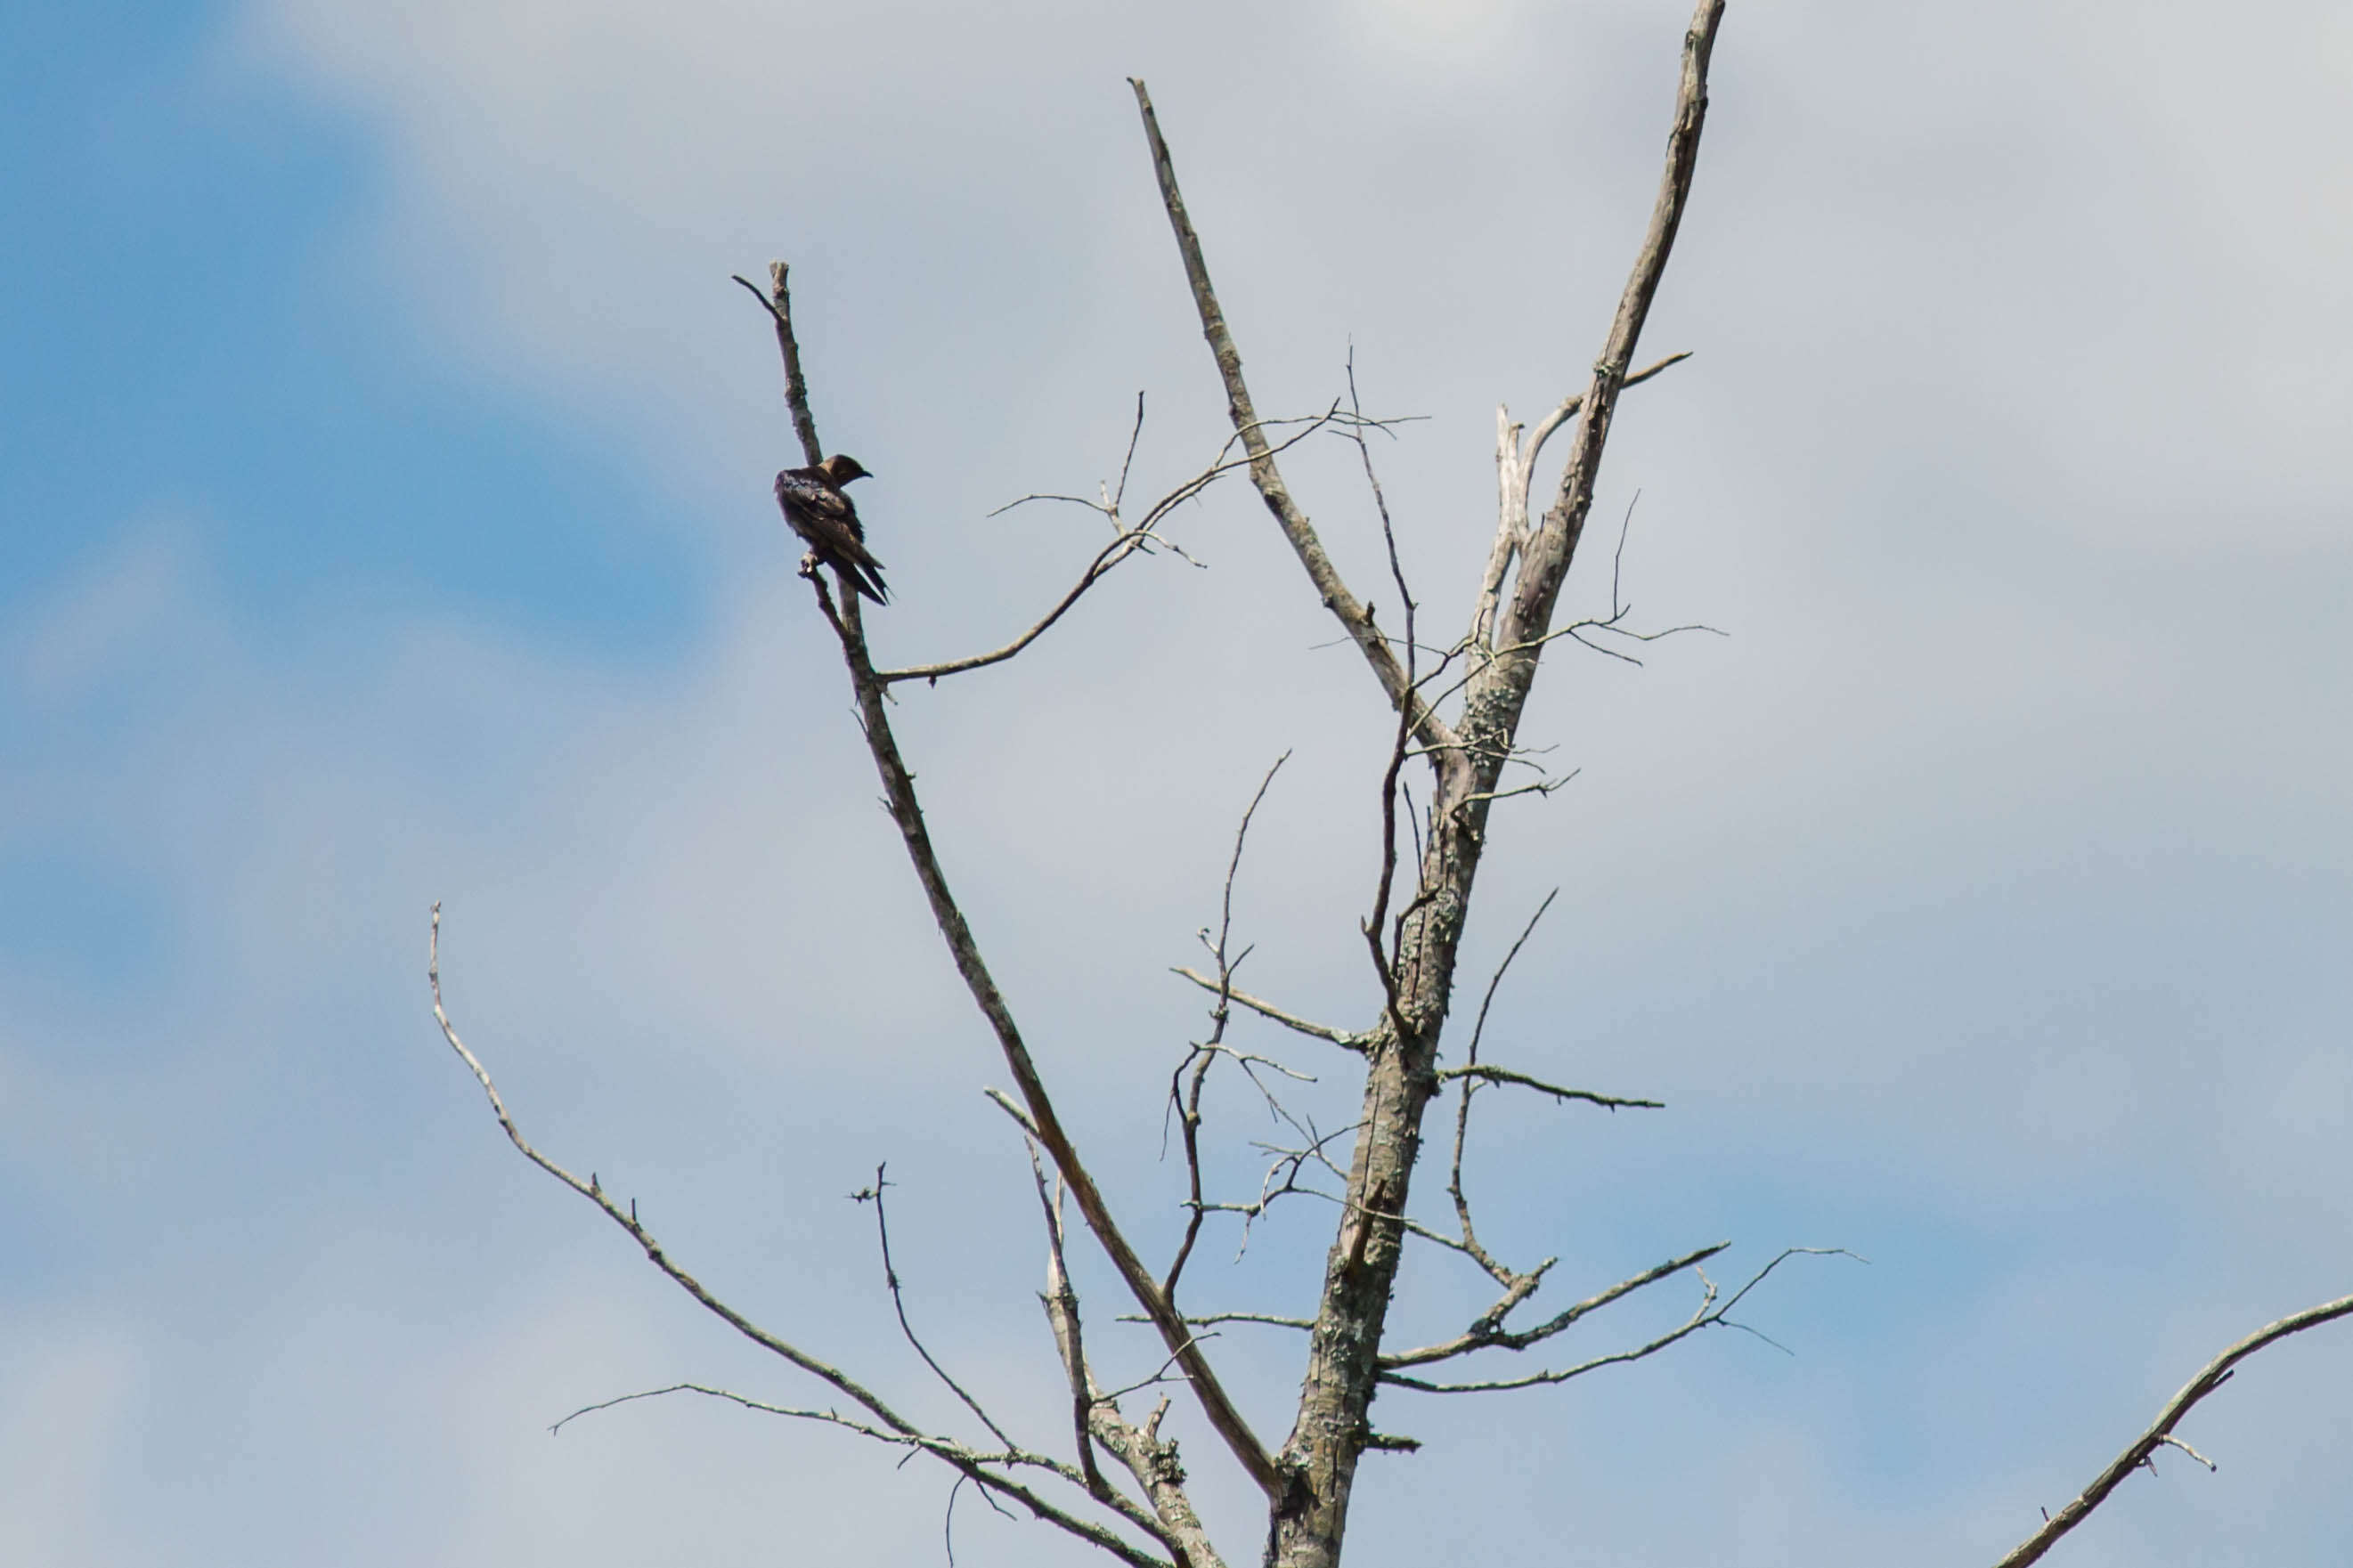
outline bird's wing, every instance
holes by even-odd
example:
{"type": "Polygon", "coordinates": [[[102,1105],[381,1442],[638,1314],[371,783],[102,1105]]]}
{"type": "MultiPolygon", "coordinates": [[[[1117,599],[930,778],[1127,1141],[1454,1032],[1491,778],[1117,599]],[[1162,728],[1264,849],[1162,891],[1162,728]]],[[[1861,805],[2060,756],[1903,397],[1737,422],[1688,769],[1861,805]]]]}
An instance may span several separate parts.
{"type": "Polygon", "coordinates": [[[787,469],[777,474],[776,493],[787,522],[821,559],[841,570],[865,595],[880,603],[888,602],[880,574],[885,569],[864,544],[862,529],[852,502],[820,474],[806,469],[787,469]]]}
{"type": "Polygon", "coordinates": [[[786,470],[777,475],[776,493],[788,522],[811,543],[834,549],[853,561],[879,570],[881,565],[864,544],[863,531],[853,504],[848,497],[807,470],[786,470]]]}

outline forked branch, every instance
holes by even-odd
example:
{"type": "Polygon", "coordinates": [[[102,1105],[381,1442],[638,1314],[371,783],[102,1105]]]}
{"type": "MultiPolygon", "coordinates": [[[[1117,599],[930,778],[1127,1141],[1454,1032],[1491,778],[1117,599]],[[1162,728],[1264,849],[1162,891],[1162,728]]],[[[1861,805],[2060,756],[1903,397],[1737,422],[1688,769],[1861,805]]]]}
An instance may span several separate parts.
{"type": "MultiPolygon", "coordinates": [[[[1032,1465],[1084,1485],[1077,1469],[1009,1446],[1001,1453],[987,1453],[922,1431],[850,1376],[749,1321],[673,1261],[637,1215],[633,1202],[627,1209],[605,1193],[594,1173],[585,1182],[536,1149],[522,1136],[484,1065],[460,1038],[444,1006],[438,968],[439,903],[433,906],[428,947],[428,983],[435,1018],[448,1044],[473,1073],[506,1137],[527,1160],[596,1206],[638,1244],[655,1266],[703,1307],[747,1339],[831,1386],[871,1414],[871,1423],[822,1412],[766,1405],[723,1391],[686,1384],[653,1393],[689,1391],[706,1394],[773,1413],[824,1422],[941,1458],[979,1487],[1023,1504],[1035,1516],[1118,1557],[1136,1568],[1167,1568],[1164,1561],[1140,1550],[1103,1525],[1077,1516],[987,1467],[1032,1465]]],[[[1156,1538],[1163,1532],[1157,1521],[1115,1493],[1101,1500],[1156,1538]]]]}
{"type": "Polygon", "coordinates": [[[1747,1327],[1728,1318],[1732,1310],[1788,1258],[1800,1256],[1854,1256],[1842,1248],[1787,1247],[1728,1298],[1719,1301],[1719,1288],[1702,1272],[1703,1298],[1686,1321],[1630,1350],[1602,1355],[1566,1367],[1494,1380],[1458,1383],[1435,1383],[1391,1370],[1392,1365],[1419,1364],[1492,1347],[1517,1351],[1553,1336],[1598,1308],[1722,1251],[1725,1243],[1679,1259],[1672,1260],[1574,1306],[1541,1326],[1521,1333],[1482,1332],[1481,1323],[1457,1341],[1382,1360],[1381,1382],[1429,1393],[1468,1393],[1508,1391],[1564,1383],[1600,1368],[1645,1359],[1709,1327],[1747,1327]]]}

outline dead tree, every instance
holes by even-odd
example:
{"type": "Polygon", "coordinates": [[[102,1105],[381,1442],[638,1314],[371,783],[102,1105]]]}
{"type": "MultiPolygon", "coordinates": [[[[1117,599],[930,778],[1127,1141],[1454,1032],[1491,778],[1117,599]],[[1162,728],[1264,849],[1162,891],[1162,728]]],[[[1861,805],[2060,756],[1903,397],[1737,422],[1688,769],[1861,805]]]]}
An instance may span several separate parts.
{"type": "MultiPolygon", "coordinates": [[[[993,651],[933,664],[882,668],[872,658],[857,594],[805,563],[817,605],[835,632],[884,797],[953,963],[998,1044],[1017,1093],[990,1092],[1029,1141],[1049,1261],[1044,1307],[1068,1403],[1069,1428],[1034,1445],[1016,1438],[933,1357],[909,1326],[890,1256],[881,1173],[871,1189],[889,1285],[908,1341],[989,1435],[976,1443],[923,1430],[859,1379],[752,1321],[689,1275],[625,1205],[533,1148],[440,1005],[437,905],[431,972],[436,1016],[522,1153],[604,1210],[670,1278],[737,1331],[819,1381],[845,1404],[786,1407],[702,1384],[670,1387],[847,1429],[944,1463],[972,1485],[1137,1568],[1219,1568],[1223,1562],[1195,1510],[1174,1443],[1160,1432],[1168,1397],[1138,1420],[1122,1402],[1159,1381],[1180,1384],[1267,1508],[1263,1561],[1275,1568],[1332,1568],[1340,1559],[1353,1481],[1366,1451],[1414,1446],[1375,1431],[1370,1411],[1383,1388],[1468,1394],[1539,1386],[1651,1355],[1717,1324],[1792,1248],[1728,1295],[1703,1269],[1728,1243],[1690,1249],[1535,1321],[1525,1321],[1555,1261],[1515,1268],[1481,1243],[1461,1175],[1475,1093],[1504,1087],[1611,1109],[1657,1104],[1559,1085],[1479,1056],[1489,1003],[1535,919],[1487,984],[1459,1060],[1441,1065],[1440,1046],[1455,1001],[1459,952],[1497,803],[1554,789],[1519,733],[1545,654],[1556,643],[1658,638],[1630,625],[1614,591],[1609,616],[1560,623],[1557,605],[1583,536],[1620,395],[1687,356],[1634,369],[1638,345],[1692,192],[1723,0],[1701,0],[1685,34],[1662,177],[1641,245],[1588,376],[1530,430],[1498,409],[1496,528],[1477,596],[1451,643],[1427,642],[1366,441],[1376,426],[1350,396],[1311,419],[1271,420],[1258,412],[1145,83],[1132,82],[1158,188],[1227,401],[1233,435],[1217,459],[1132,520],[1125,510],[1126,471],[1092,506],[1113,531],[1067,593],[1027,631],[993,651]],[[1355,646],[1395,719],[1382,782],[1377,869],[1360,933],[1372,979],[1369,1022],[1348,1029],[1310,1021],[1236,986],[1230,898],[1250,815],[1237,836],[1208,972],[1177,971],[1213,997],[1208,1037],[1189,1047],[1167,1087],[1185,1168],[1187,1221],[1172,1259],[1155,1269],[1131,1242],[1057,1107],[943,871],[890,716],[892,688],[940,680],[1021,655],[1122,562],[1176,547],[1159,531],[1173,509],[1233,472],[1246,472],[1321,605],[1355,646]],[[1282,1064],[1227,1042],[1236,1007],[1323,1043],[1363,1073],[1356,1122],[1334,1135],[1301,1123],[1254,1199],[1221,1202],[1206,1191],[1201,1139],[1204,1083],[1222,1060],[1250,1074],[1280,1115],[1282,1064]],[[1251,1219],[1319,1175],[1336,1183],[1336,1219],[1312,1313],[1187,1313],[1178,1290],[1206,1222],[1222,1213],[1251,1219]],[[1281,470],[1290,447],[1321,434],[1355,442],[1380,521],[1401,624],[1389,626],[1345,582],[1281,470]],[[1131,1389],[1106,1389],[1090,1356],[1066,1254],[1065,1200],[1166,1352],[1161,1373],[1131,1389]],[[1203,1328],[1240,1320],[1303,1333],[1304,1368],[1292,1428],[1276,1443],[1252,1428],[1208,1352],[1203,1328]],[[1451,1337],[1422,1346],[1390,1343],[1388,1311],[1409,1240],[1451,1249],[1492,1279],[1493,1302],[1451,1337]],[[1651,1286],[1687,1275],[1701,1286],[1697,1308],[1668,1331],[1602,1356],[1490,1375],[1448,1368],[1542,1350],[1588,1315],[1651,1286]],[[1413,1182],[1433,1101],[1455,1090],[1448,1181],[1451,1231],[1412,1218],[1413,1182]],[[1565,432],[1568,453],[1540,512],[1534,487],[1546,446],[1565,432]]],[[[2286,1318],[2231,1348],[2080,1496],[2002,1562],[2031,1563],[2162,1445],[2185,1448],[2171,1428],[2246,1355],[2294,1332],[2353,1313],[2353,1298],[2286,1318]]],[[[808,463],[822,459],[780,262],[766,291],[739,278],[769,311],[783,356],[791,419],[808,463]]]]}

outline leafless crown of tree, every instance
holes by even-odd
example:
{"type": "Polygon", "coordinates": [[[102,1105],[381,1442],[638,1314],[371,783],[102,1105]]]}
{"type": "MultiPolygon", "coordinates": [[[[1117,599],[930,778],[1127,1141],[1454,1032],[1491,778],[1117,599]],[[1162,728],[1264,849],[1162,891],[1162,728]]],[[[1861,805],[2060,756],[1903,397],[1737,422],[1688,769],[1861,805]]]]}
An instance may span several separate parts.
{"type": "MultiPolygon", "coordinates": [[[[1125,1402],[1163,1384],[1181,1386],[1268,1508],[1262,1561],[1275,1568],[1328,1568],[1339,1561],[1353,1483],[1365,1453],[1419,1447],[1370,1426],[1371,1405],[1383,1388],[1459,1394],[1532,1388],[1654,1354],[1728,1317],[1794,1247],[1727,1293],[1704,1274],[1724,1242],[1676,1255],[1534,1322],[1520,1320],[1556,1260],[1514,1268],[1480,1240],[1461,1174],[1475,1093],[1505,1087],[1615,1110],[1659,1102],[1591,1093],[1481,1058],[1482,1037],[1497,986],[1552,900],[1538,908],[1485,986],[1461,1061],[1440,1066],[1440,1039],[1455,994],[1458,952],[1496,802],[1556,788],[1518,732],[1545,652],[1565,638],[1609,652],[1695,627],[1638,630],[1613,585],[1609,614],[1556,625],[1558,600],[1582,536],[1620,394],[1688,357],[1679,353],[1637,371],[1634,355],[1691,192],[1724,0],[1701,0],[1685,34],[1662,178],[1638,255],[1586,384],[1529,428],[1497,410],[1498,524],[1465,631],[1450,644],[1425,643],[1366,437],[1382,426],[1349,395],[1308,419],[1269,419],[1257,412],[1145,83],[1131,84],[1190,293],[1227,395],[1232,435],[1213,462],[1136,513],[1125,500],[1136,439],[1101,497],[1039,496],[1098,510],[1113,531],[1076,582],[1035,624],[1000,647],[959,659],[890,669],[873,664],[856,594],[804,563],[817,605],[838,637],[859,717],[893,818],[954,964],[998,1044],[1017,1092],[987,1091],[1028,1140],[1048,1259],[1044,1310],[1068,1399],[1069,1429],[1055,1446],[1020,1442],[932,1356],[912,1327],[891,1255],[882,1173],[856,1197],[873,1205],[887,1284],[906,1340],[987,1434],[984,1442],[927,1431],[857,1378],[753,1321],[688,1273],[627,1205],[532,1146],[441,1005],[437,903],[427,967],[436,1018],[516,1150],[599,1208],[701,1306],[848,1402],[794,1408],[704,1384],[676,1384],[590,1405],[556,1424],[629,1400],[688,1392],[849,1431],[943,1464],[1000,1510],[1014,1507],[1136,1568],[1219,1568],[1223,1562],[1197,1513],[1174,1440],[1161,1435],[1170,1395],[1137,1419],[1125,1402]],[[889,714],[889,691],[1012,659],[1037,642],[1103,577],[1133,556],[1183,552],[1159,531],[1173,510],[1235,471],[1246,472],[1322,605],[1357,650],[1397,718],[1380,789],[1378,868],[1361,935],[1378,991],[1377,1016],[1360,1030],[1314,1022],[1236,985],[1231,895],[1251,821],[1275,773],[1270,770],[1236,833],[1219,925],[1202,934],[1209,967],[1175,971],[1210,996],[1208,1032],[1182,1054],[1166,1091],[1184,1162],[1186,1221],[1172,1258],[1156,1271],[1136,1252],[1080,1153],[943,872],[889,714]],[[1332,1199],[1338,1214],[1313,1314],[1185,1311],[1178,1289],[1211,1215],[1238,1216],[1244,1226],[1294,1193],[1332,1199]],[[1286,451],[1322,432],[1354,443],[1380,521],[1401,624],[1386,627],[1343,579],[1280,469],[1286,451]],[[1070,1205],[1166,1350],[1160,1369],[1130,1386],[1104,1387],[1089,1355],[1065,1248],[1070,1205]],[[1282,1327],[1306,1336],[1305,1367],[1290,1435],[1271,1448],[1250,1426],[1211,1361],[1203,1331],[1230,1321],[1282,1327]],[[1255,1197],[1213,1200],[1203,1183],[1204,1087],[1221,1061],[1244,1075],[1297,1141],[1278,1149],[1255,1197]],[[1435,1371],[1488,1353],[1539,1352],[1587,1316],[1658,1283],[1689,1274],[1701,1290],[1690,1315],[1646,1342],[1578,1361],[1484,1376],[1435,1371]],[[1423,1346],[1389,1345],[1388,1310],[1408,1239],[1451,1251],[1490,1278],[1498,1293],[1458,1334],[1423,1346]],[[1364,1075],[1356,1124],[1324,1132],[1285,1106],[1282,1085],[1305,1074],[1228,1041],[1237,1007],[1332,1049],[1364,1075]],[[1455,1089],[1447,1185],[1453,1231],[1409,1216],[1409,1196],[1430,1106],[1455,1089]],[[1565,429],[1569,451],[1543,512],[1532,501],[1539,458],[1565,429]],[[1408,770],[1427,775],[1426,799],[1414,801],[1408,770]]],[[[1997,1565],[2034,1563],[2164,1446],[2210,1464],[2172,1433],[2183,1416],[2265,1345],[2353,1312],[2353,1296],[2283,1318],[2227,1348],[2081,1492],[1997,1565]]],[[[782,355],[792,425],[809,464],[823,458],[793,326],[785,264],[776,263],[768,290],[738,278],[770,313],[782,355]]]]}

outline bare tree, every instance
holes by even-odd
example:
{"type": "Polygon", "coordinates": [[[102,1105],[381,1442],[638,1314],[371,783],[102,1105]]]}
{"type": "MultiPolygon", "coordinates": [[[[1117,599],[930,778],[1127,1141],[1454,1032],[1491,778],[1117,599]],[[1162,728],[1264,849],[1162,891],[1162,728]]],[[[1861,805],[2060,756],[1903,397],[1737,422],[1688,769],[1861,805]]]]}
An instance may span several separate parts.
{"type": "MultiPolygon", "coordinates": [[[[1352,1488],[1366,1452],[1416,1446],[1374,1430],[1370,1412],[1382,1389],[1470,1394],[1536,1387],[1651,1355],[1716,1325],[1796,1247],[1727,1292],[1704,1272],[1727,1243],[1694,1247],[1530,1321],[1556,1259],[1515,1268],[1481,1241],[1461,1173],[1478,1092],[1506,1088],[1613,1110],[1658,1104],[1563,1085],[1480,1056],[1497,986],[1546,910],[1540,906],[1486,985],[1458,1060],[1442,1066],[1440,1048],[1456,994],[1460,950],[1497,803],[1556,788],[1519,731],[1546,651],[1565,639],[1611,652],[1692,627],[1639,630],[1613,586],[1608,616],[1561,622],[1557,606],[1583,536],[1620,395],[1688,356],[1634,369],[1638,345],[1689,200],[1708,101],[1706,79],[1725,0],[1701,0],[1685,34],[1662,176],[1641,244],[1588,376],[1531,429],[1497,410],[1497,524],[1478,592],[1451,641],[1427,640],[1366,439],[1382,426],[1349,394],[1316,416],[1271,420],[1258,412],[1145,83],[1131,85],[1197,316],[1225,390],[1232,436],[1214,461],[1133,516],[1125,496],[1135,445],[1099,499],[1033,496],[1092,507],[1111,522],[1112,537],[1036,623],[996,650],[923,666],[878,668],[864,631],[858,593],[804,563],[817,605],[834,631],[884,798],[955,967],[997,1041],[1016,1093],[988,1091],[1029,1142],[1048,1261],[1044,1303],[1069,1427],[1034,1444],[1018,1439],[925,1349],[909,1320],[891,1251],[882,1171],[858,1198],[872,1205],[888,1286],[906,1340],[988,1435],[981,1443],[923,1430],[858,1378],[750,1321],[678,1265],[628,1205],[529,1144],[440,1005],[438,905],[429,972],[436,1016],[517,1150],[606,1212],[677,1285],[739,1332],[828,1387],[836,1404],[788,1407],[694,1384],[622,1396],[695,1393],[833,1426],[942,1462],[972,1486],[1131,1564],[1213,1568],[1224,1563],[1197,1513],[1175,1443],[1161,1433],[1168,1394],[1139,1419],[1126,1402],[1162,1383],[1180,1385],[1267,1508],[1263,1562],[1280,1568],[1329,1568],[1340,1559],[1352,1488]],[[1203,934],[1210,965],[1176,972],[1212,996],[1209,1033],[1186,1051],[1166,1087],[1184,1170],[1186,1225],[1171,1258],[1155,1268],[1131,1241],[1060,1114],[944,873],[892,721],[892,689],[1010,660],[1033,646],[1106,574],[1134,556],[1177,549],[1159,530],[1174,509],[1237,472],[1246,472],[1320,604],[1356,648],[1396,718],[1378,789],[1382,825],[1361,937],[1372,981],[1370,1022],[1350,1028],[1314,1022],[1237,986],[1231,896],[1252,819],[1275,774],[1262,781],[1232,845],[1219,924],[1203,934]],[[1187,1312],[1179,1290],[1206,1225],[1220,1215],[1251,1224],[1280,1198],[1310,1192],[1332,1200],[1337,1215],[1312,1312],[1187,1312]],[[1398,620],[1386,625],[1344,579],[1281,470],[1287,450],[1317,435],[1353,442],[1380,521],[1398,620]],[[1067,1252],[1070,1207],[1166,1352],[1160,1370],[1131,1387],[1106,1388],[1090,1354],[1067,1252]],[[1238,1201],[1212,1197],[1203,1154],[1205,1085],[1221,1063],[1246,1076],[1297,1141],[1278,1148],[1256,1194],[1238,1201]],[[1204,1330],[1240,1321],[1303,1333],[1305,1366],[1291,1429],[1276,1443],[1252,1428],[1210,1356],[1204,1330]],[[1454,1253],[1493,1282],[1493,1302],[1451,1336],[1421,1346],[1391,1342],[1388,1309],[1409,1241],[1454,1253]],[[1363,1075],[1354,1123],[1324,1133],[1285,1102],[1296,1069],[1227,1038],[1237,1007],[1329,1048],[1363,1075]],[[1700,1288],[1696,1307],[1675,1327],[1612,1352],[1557,1363],[1543,1357],[1564,1331],[1614,1302],[1686,1275],[1700,1288]],[[1446,1185],[1451,1227],[1413,1218],[1413,1184],[1432,1102],[1455,1092],[1446,1185]],[[1535,485],[1548,443],[1566,431],[1568,452],[1540,512],[1535,485]]],[[[2246,1356],[2287,1335],[2353,1313],[2351,1298],[2287,1318],[2230,1347],[2084,1493],[2006,1558],[2000,1568],[2032,1563],[2163,1445],[2187,1449],[2172,1427],[2246,1356]]],[[[809,464],[823,458],[781,264],[765,290],[740,278],[774,320],[792,424],[809,464]]]]}

